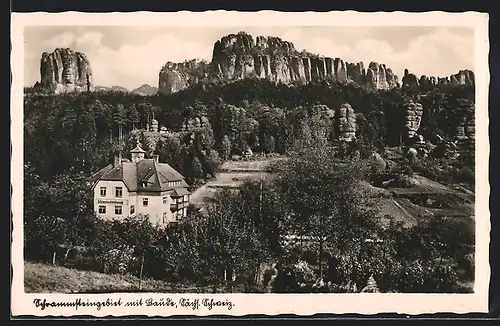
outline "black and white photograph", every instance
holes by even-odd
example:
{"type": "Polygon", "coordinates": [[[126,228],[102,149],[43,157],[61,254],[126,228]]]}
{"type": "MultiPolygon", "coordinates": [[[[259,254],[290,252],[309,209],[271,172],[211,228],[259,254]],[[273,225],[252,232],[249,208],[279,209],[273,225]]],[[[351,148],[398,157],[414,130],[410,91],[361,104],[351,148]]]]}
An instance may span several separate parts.
{"type": "MultiPolygon", "coordinates": [[[[486,14],[446,22],[431,18],[401,17],[385,24],[379,16],[342,16],[332,25],[311,17],[303,22],[275,12],[270,20],[227,12],[233,20],[209,19],[203,24],[204,13],[194,13],[176,22],[160,23],[168,18],[139,15],[102,14],[84,22],[87,16],[51,15],[22,18],[12,56],[20,68],[13,70],[18,118],[13,118],[13,153],[18,159],[12,178],[14,195],[20,208],[14,211],[13,263],[20,296],[29,295],[17,308],[41,313],[69,315],[87,311],[108,315],[116,305],[126,314],[127,306],[170,307],[178,309],[167,314],[257,312],[286,294],[321,294],[321,300],[362,297],[373,303],[381,293],[396,301],[399,295],[447,295],[466,299],[487,289],[489,225],[487,164],[488,147],[487,94],[488,90],[486,14]]],[[[288,309],[294,312],[293,297],[287,296],[288,309]]],[[[485,302],[483,297],[466,302],[485,302]]]]}

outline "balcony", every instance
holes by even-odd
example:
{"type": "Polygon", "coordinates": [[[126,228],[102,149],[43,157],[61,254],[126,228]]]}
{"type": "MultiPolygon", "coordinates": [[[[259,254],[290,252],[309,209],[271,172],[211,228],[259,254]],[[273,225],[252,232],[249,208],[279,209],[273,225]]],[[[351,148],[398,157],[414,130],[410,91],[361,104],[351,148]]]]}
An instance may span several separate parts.
{"type": "Polygon", "coordinates": [[[186,207],[188,207],[189,202],[185,201],[185,202],[171,204],[170,207],[171,211],[177,211],[182,209],[186,207]]]}

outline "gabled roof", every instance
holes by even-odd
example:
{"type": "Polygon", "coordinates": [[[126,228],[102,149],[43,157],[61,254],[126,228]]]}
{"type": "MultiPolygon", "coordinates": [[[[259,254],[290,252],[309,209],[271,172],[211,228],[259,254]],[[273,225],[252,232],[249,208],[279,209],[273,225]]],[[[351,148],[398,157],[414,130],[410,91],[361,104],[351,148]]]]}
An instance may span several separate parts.
{"type": "MultiPolygon", "coordinates": [[[[122,181],[124,182],[128,190],[132,192],[137,191],[151,191],[156,192],[187,188],[188,186],[182,175],[169,165],[165,163],[158,163],[153,159],[143,159],[136,163],[128,162],[122,162],[119,166],[115,167],[109,165],[95,174],[95,181],[99,180],[122,181]],[[180,185],[173,186],[169,183],[179,181],[180,185]]],[[[184,192],[184,190],[179,191],[184,192]]]]}
{"type": "Polygon", "coordinates": [[[146,153],[146,151],[141,148],[139,144],[140,143],[138,143],[135,148],[130,151],[132,153],[146,153]]]}
{"type": "Polygon", "coordinates": [[[90,176],[89,179],[90,182],[93,183],[97,182],[103,175],[107,173],[113,169],[113,164],[110,163],[105,167],[101,169],[95,173],[90,176]]]}

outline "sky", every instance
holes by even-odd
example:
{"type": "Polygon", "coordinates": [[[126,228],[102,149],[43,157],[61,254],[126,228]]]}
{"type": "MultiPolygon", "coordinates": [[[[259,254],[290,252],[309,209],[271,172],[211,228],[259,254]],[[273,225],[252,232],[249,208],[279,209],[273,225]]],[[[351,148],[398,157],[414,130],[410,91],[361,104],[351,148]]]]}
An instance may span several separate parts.
{"type": "Polygon", "coordinates": [[[296,49],[300,51],[304,49],[310,52],[334,58],[340,58],[348,62],[363,62],[366,66],[372,61],[385,64],[401,79],[405,68],[416,75],[439,76],[448,76],[464,69],[474,70],[474,29],[464,27],[422,27],[416,26],[392,27],[297,27],[225,26],[183,27],[161,26],[144,27],[132,26],[31,26],[24,29],[24,86],[30,86],[40,80],[40,58],[43,52],[51,52],[58,47],[67,47],[85,54],[89,60],[93,74],[94,85],[106,86],[119,85],[131,90],[143,84],[158,85],[158,75],[161,68],[167,61],[177,62],[196,58],[210,61],[214,43],[225,35],[244,31],[254,36],[277,36],[294,43],[296,49]]]}

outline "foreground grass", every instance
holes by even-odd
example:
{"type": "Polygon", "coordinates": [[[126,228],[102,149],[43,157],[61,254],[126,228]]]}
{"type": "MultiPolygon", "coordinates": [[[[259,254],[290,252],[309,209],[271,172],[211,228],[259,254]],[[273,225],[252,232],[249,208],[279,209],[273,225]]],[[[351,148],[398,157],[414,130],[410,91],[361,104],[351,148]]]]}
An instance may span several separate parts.
{"type": "MultiPolygon", "coordinates": [[[[200,287],[169,283],[162,281],[150,279],[141,280],[141,290],[139,291],[139,278],[131,275],[106,274],[90,271],[85,271],[47,264],[29,262],[25,262],[24,267],[24,284],[26,293],[95,293],[116,292],[151,292],[174,293],[213,293],[215,289],[207,287],[200,287]]],[[[216,289],[215,292],[224,292],[223,289],[216,289]]]]}

